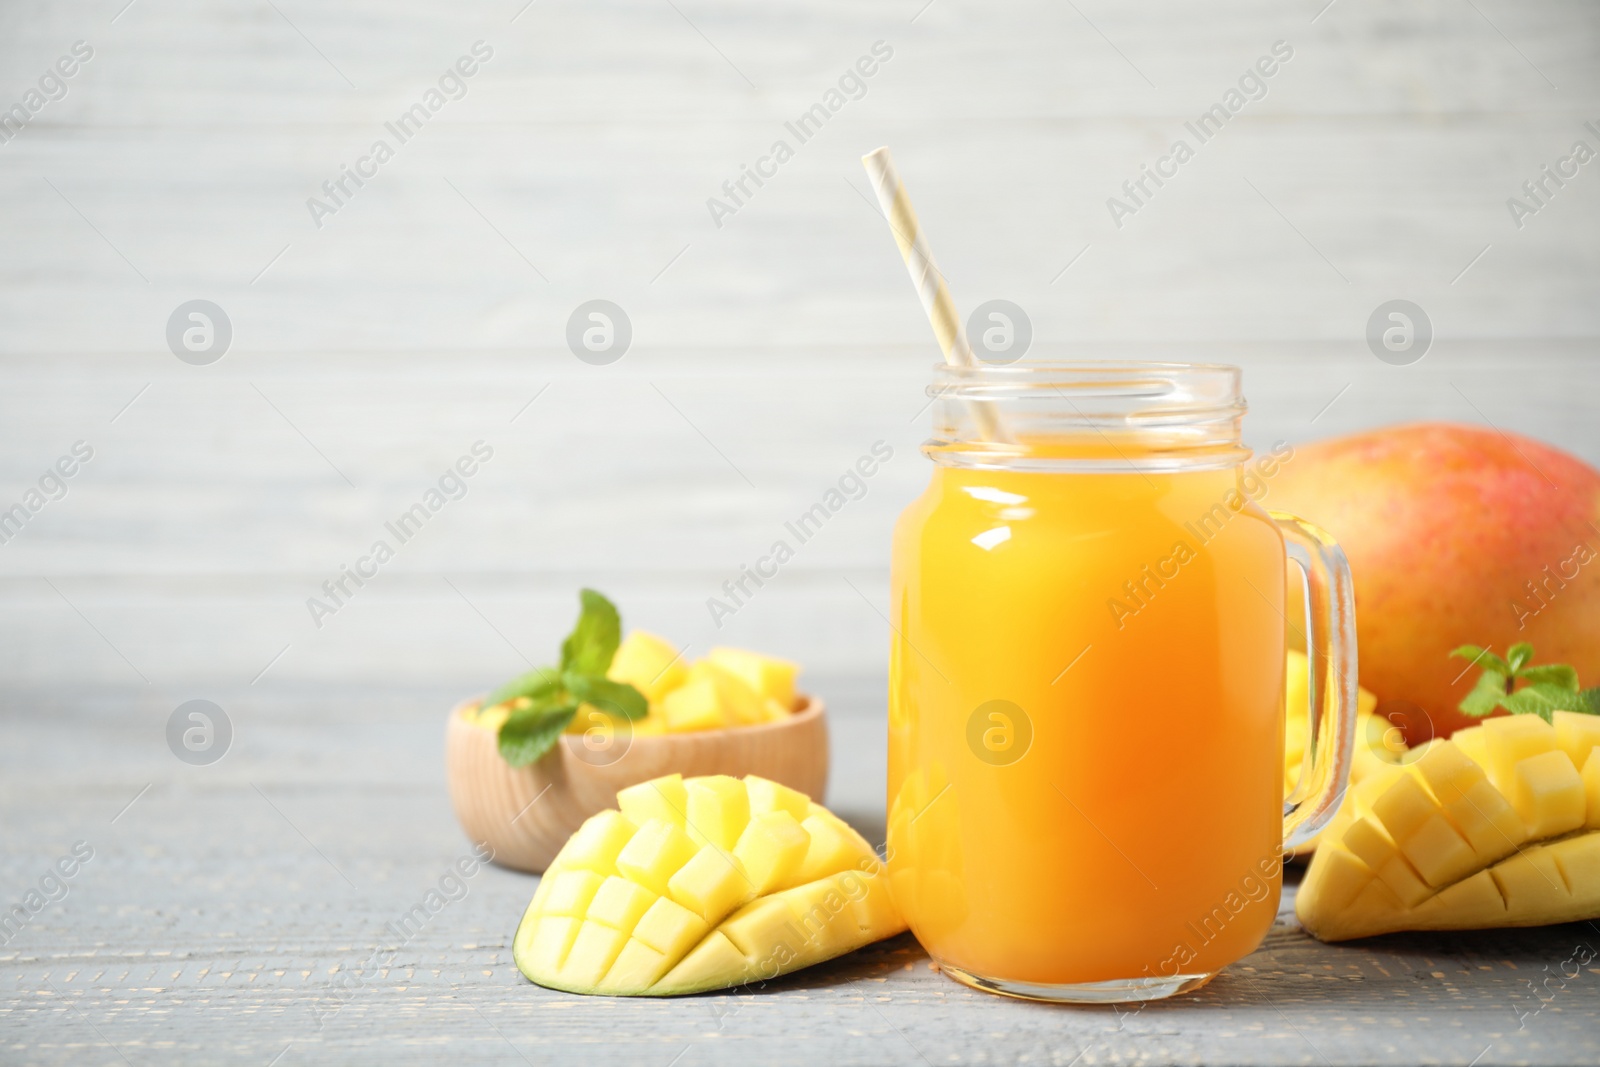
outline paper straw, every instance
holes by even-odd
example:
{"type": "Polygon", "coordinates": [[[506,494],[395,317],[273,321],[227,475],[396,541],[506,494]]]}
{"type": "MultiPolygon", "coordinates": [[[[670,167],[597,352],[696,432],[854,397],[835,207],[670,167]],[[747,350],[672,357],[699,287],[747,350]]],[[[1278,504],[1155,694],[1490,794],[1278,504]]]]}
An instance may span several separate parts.
{"type": "MultiPolygon", "coordinates": [[[[939,271],[918,222],[916,214],[887,147],[882,147],[863,156],[862,160],[912,280],[947,362],[952,366],[973,367],[978,363],[968,342],[958,313],[943,276],[939,271]]],[[[1009,441],[989,402],[977,401],[971,405],[982,436],[989,441],[1009,441]]]]}

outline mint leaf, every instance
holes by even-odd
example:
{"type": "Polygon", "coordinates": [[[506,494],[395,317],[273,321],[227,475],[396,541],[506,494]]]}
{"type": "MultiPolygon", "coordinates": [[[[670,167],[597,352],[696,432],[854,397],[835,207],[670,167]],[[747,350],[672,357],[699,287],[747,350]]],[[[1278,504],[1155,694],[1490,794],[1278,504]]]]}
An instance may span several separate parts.
{"type": "Polygon", "coordinates": [[[1499,673],[1503,676],[1508,676],[1513,673],[1512,669],[1505,660],[1487,650],[1475,645],[1463,645],[1451,651],[1448,655],[1470,660],[1474,664],[1499,673]]]}
{"type": "Polygon", "coordinates": [[[1516,675],[1530,660],[1533,654],[1533,647],[1528,643],[1524,642],[1513,645],[1508,649],[1507,656],[1511,674],[1516,675]]]}
{"type": "Polygon", "coordinates": [[[1518,671],[1515,677],[1530,684],[1550,684],[1576,692],[1579,688],[1579,680],[1576,670],[1570,666],[1562,664],[1551,664],[1527,667],[1518,671]]]}
{"type": "Polygon", "coordinates": [[[1474,687],[1460,703],[1458,707],[1463,713],[1473,717],[1484,717],[1497,710],[1506,695],[1506,675],[1496,670],[1486,669],[1479,677],[1474,687]]]}
{"type": "Polygon", "coordinates": [[[569,702],[559,702],[520,709],[512,713],[501,726],[498,736],[498,749],[503,758],[513,767],[522,767],[535,762],[551,750],[576,713],[577,704],[569,702]]]}
{"type": "Polygon", "coordinates": [[[1548,721],[1552,721],[1554,711],[1583,711],[1584,702],[1576,690],[1570,690],[1558,685],[1547,683],[1539,683],[1526,686],[1503,699],[1502,704],[1514,714],[1536,714],[1548,721]]]}
{"type": "Polygon", "coordinates": [[[621,639],[620,616],[615,606],[601,594],[591,589],[581,589],[580,596],[582,607],[579,618],[572,632],[562,644],[561,665],[562,672],[591,676],[603,676],[608,669],[621,639]]]}
{"type": "Polygon", "coordinates": [[[592,705],[607,713],[631,720],[644,717],[649,711],[647,698],[631,684],[616,682],[604,678],[569,673],[566,677],[566,685],[575,700],[592,705]]]}
{"type": "Polygon", "coordinates": [[[531,698],[538,702],[544,701],[558,691],[561,685],[561,673],[554,667],[540,667],[519,676],[504,684],[483,701],[483,707],[489,707],[523,697],[531,698]]]}
{"type": "Polygon", "coordinates": [[[1600,686],[1580,691],[1578,695],[1580,704],[1585,705],[1579,710],[1587,714],[1600,715],[1600,686]]]}

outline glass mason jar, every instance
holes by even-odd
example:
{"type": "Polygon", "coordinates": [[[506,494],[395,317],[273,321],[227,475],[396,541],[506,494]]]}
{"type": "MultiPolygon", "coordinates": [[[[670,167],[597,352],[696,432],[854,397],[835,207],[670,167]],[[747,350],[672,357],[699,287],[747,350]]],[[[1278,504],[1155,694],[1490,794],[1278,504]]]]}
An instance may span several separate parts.
{"type": "Polygon", "coordinates": [[[1352,589],[1343,553],[1322,531],[1260,505],[1292,450],[1282,445],[1256,459],[1239,437],[1245,407],[1238,368],[1217,365],[1020,363],[937,369],[930,486],[899,516],[892,549],[888,860],[895,897],[917,938],[948,974],[976,988],[1050,1001],[1149,1000],[1195,989],[1258,946],[1277,913],[1284,852],[1321,829],[1343,797],[1352,749],[1357,674],[1352,589]],[[1284,781],[1284,665],[1288,632],[1305,641],[1313,679],[1336,678],[1334,686],[1311,686],[1311,741],[1302,779],[1286,796],[1284,781]],[[1285,615],[1290,559],[1304,584],[1305,620],[1285,615]]]}

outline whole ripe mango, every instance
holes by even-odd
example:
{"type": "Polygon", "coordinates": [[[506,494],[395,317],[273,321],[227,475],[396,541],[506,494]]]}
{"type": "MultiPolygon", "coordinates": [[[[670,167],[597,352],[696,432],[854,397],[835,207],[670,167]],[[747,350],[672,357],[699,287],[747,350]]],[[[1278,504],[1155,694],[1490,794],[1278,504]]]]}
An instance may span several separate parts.
{"type": "Polygon", "coordinates": [[[1585,685],[1600,685],[1600,472],[1574,457],[1526,437],[1456,423],[1420,423],[1380,429],[1299,447],[1271,483],[1265,504],[1297,514],[1329,531],[1344,548],[1354,577],[1361,683],[1379,696],[1379,715],[1402,726],[1412,746],[1474,723],[1456,707],[1479,673],[1447,654],[1462,643],[1497,648],[1530,641],[1544,662],[1572,664],[1585,685]]]}

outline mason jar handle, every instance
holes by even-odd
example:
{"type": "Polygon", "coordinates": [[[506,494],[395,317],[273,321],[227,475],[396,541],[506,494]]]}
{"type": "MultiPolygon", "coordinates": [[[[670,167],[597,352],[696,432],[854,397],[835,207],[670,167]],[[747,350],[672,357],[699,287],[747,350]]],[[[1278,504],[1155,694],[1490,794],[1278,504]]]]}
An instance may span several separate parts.
{"type": "MultiPolygon", "coordinates": [[[[1304,844],[1326,825],[1339,808],[1347,788],[1354,747],[1358,684],[1358,669],[1353,586],[1348,563],[1342,550],[1326,531],[1291,514],[1270,511],[1284,538],[1287,557],[1301,570],[1305,607],[1309,731],[1299,780],[1284,801],[1284,844],[1287,849],[1304,844]]],[[[1286,708],[1286,714],[1295,714],[1298,709],[1286,708]]]]}

